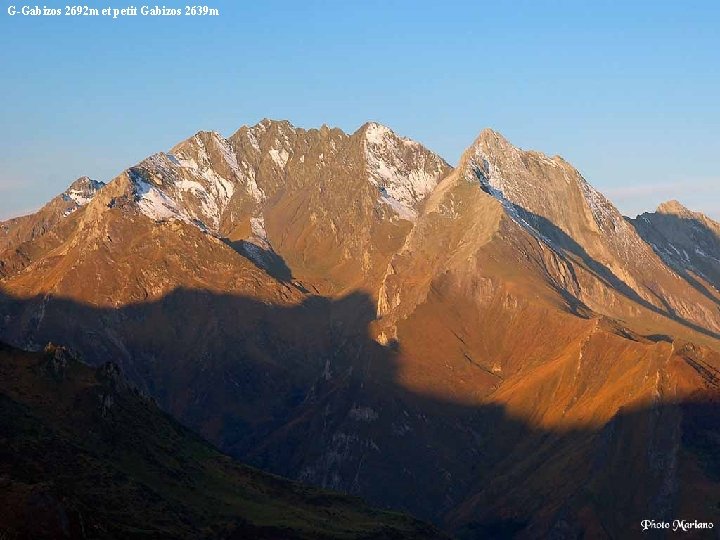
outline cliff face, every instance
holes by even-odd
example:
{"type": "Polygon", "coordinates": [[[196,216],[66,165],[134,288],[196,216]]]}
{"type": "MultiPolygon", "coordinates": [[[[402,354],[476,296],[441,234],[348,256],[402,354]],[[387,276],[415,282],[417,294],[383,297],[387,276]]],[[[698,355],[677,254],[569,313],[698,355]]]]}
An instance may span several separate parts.
{"type": "Polygon", "coordinates": [[[93,364],[114,357],[130,378],[178,419],[230,453],[262,468],[311,483],[362,495],[375,503],[408,510],[468,535],[521,533],[536,538],[560,529],[617,535],[636,526],[644,515],[675,515],[701,493],[719,493],[712,459],[706,451],[713,432],[719,361],[720,297],[717,290],[718,226],[703,216],[675,211],[628,220],[563,159],[516,148],[491,129],[483,131],[454,170],[425,147],[372,122],[350,135],[336,129],[303,130],[284,122],[264,121],[227,138],[205,131],[128,169],[57,223],[3,251],[0,338],[35,349],[50,341],[68,344],[93,364]],[[627,511],[602,504],[619,493],[627,511]]]}
{"type": "Polygon", "coordinates": [[[720,261],[717,255],[720,250],[720,224],[700,213],[690,211],[676,201],[669,201],[659,206],[656,212],[643,214],[630,221],[638,232],[650,245],[660,258],[670,267],[691,281],[696,288],[717,297],[720,292],[720,261]]]}

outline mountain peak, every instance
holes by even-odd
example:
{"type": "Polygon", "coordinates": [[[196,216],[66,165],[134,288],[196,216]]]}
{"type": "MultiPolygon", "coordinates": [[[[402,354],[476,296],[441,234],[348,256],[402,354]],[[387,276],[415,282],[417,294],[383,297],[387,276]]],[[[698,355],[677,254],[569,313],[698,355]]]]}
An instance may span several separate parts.
{"type": "Polygon", "coordinates": [[[87,176],[81,176],[71,183],[66,192],[72,191],[92,189],[96,190],[99,189],[105,185],[105,182],[97,181],[92,179],[87,176]]]}
{"type": "Polygon", "coordinates": [[[276,130],[282,133],[289,131],[293,131],[297,128],[289,121],[284,119],[282,120],[264,118],[259,122],[250,128],[256,131],[269,131],[276,130]]]}
{"type": "Polygon", "coordinates": [[[103,182],[94,180],[86,176],[81,176],[72,183],[61,195],[62,199],[67,202],[72,202],[78,206],[83,206],[91,201],[94,196],[101,188],[105,186],[103,182]]]}
{"type": "Polygon", "coordinates": [[[514,146],[500,133],[492,128],[487,127],[482,129],[470,147],[467,148],[461,157],[458,165],[458,169],[472,171],[489,164],[491,156],[508,156],[512,154],[519,154],[520,150],[514,146]]]}
{"type": "Polygon", "coordinates": [[[400,143],[406,147],[411,148],[425,148],[421,143],[410,138],[399,135],[393,130],[385,125],[375,121],[369,121],[364,124],[358,129],[356,133],[362,133],[366,142],[371,145],[386,145],[391,139],[396,143],[400,143]]]}
{"type": "Polygon", "coordinates": [[[551,165],[569,165],[562,157],[557,155],[551,156],[536,150],[525,150],[513,144],[501,133],[491,128],[487,127],[482,130],[477,137],[469,150],[470,158],[474,153],[475,155],[484,154],[490,156],[498,155],[503,156],[512,156],[519,159],[523,156],[532,156],[545,163],[551,165]]]}
{"type": "Polygon", "coordinates": [[[506,151],[509,149],[520,150],[510,143],[500,132],[486,126],[478,135],[471,148],[476,149],[480,148],[489,151],[506,151]]]}
{"type": "Polygon", "coordinates": [[[256,146],[258,140],[269,134],[275,134],[286,135],[298,131],[297,127],[287,120],[280,120],[265,118],[253,125],[245,124],[239,127],[227,140],[250,139],[252,146],[256,146]]]}
{"type": "Polygon", "coordinates": [[[419,203],[433,190],[444,173],[450,170],[450,166],[441,158],[414,140],[400,136],[384,125],[372,121],[364,124],[356,133],[361,135],[364,145],[364,151],[370,181],[379,189],[381,201],[393,208],[402,219],[413,220],[416,216],[419,203]]]}
{"type": "Polygon", "coordinates": [[[499,133],[491,129],[484,129],[463,156],[459,167],[465,179],[470,182],[479,182],[483,190],[501,202],[509,215],[514,221],[537,237],[543,239],[553,238],[564,245],[570,237],[591,254],[606,259],[610,252],[624,252],[637,247],[640,242],[624,222],[622,216],[612,203],[590,185],[577,170],[559,156],[550,157],[540,152],[523,150],[513,145],[499,133]],[[603,243],[596,241],[599,234],[606,239],[603,243]]]}
{"type": "Polygon", "coordinates": [[[689,209],[676,200],[670,200],[662,203],[657,207],[656,212],[661,214],[680,215],[685,215],[693,213],[689,209]]]}
{"type": "Polygon", "coordinates": [[[409,140],[399,136],[391,129],[384,125],[374,121],[368,121],[359,128],[358,132],[363,133],[365,140],[371,144],[383,144],[388,137],[396,137],[402,140],[409,140]]]}
{"type": "Polygon", "coordinates": [[[482,129],[477,138],[477,140],[482,141],[490,141],[499,142],[505,145],[510,145],[509,141],[499,132],[492,128],[488,127],[482,129]]]}

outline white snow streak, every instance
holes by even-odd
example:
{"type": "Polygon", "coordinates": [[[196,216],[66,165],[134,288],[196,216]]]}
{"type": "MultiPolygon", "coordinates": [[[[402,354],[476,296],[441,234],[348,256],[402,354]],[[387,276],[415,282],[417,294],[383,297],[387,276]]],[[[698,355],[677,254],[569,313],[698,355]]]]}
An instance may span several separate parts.
{"type": "Polygon", "coordinates": [[[417,142],[396,135],[386,127],[372,122],[365,130],[365,153],[370,181],[379,188],[380,193],[379,200],[388,205],[403,219],[413,220],[417,216],[416,205],[433,190],[443,169],[441,160],[435,159],[417,142]],[[408,159],[408,146],[410,148],[412,164],[408,159]]]}

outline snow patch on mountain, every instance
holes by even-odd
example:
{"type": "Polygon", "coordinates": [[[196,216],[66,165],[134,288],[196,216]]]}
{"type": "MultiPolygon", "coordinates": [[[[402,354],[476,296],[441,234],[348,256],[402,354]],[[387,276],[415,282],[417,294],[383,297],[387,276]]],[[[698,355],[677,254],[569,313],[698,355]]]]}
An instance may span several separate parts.
{"type": "Polygon", "coordinates": [[[369,407],[362,407],[354,406],[348,413],[349,417],[357,421],[371,423],[378,419],[379,415],[373,408],[369,407]]]}
{"type": "Polygon", "coordinates": [[[624,220],[611,203],[605,197],[582,178],[579,178],[579,185],[593,217],[594,221],[601,231],[607,234],[614,232],[619,232],[628,228],[624,220]]]}
{"type": "Polygon", "coordinates": [[[182,154],[167,154],[169,160],[175,164],[181,167],[189,169],[199,169],[197,162],[191,157],[186,157],[182,154]]]}
{"type": "Polygon", "coordinates": [[[248,193],[252,196],[256,203],[259,203],[265,200],[266,198],[264,191],[259,187],[256,181],[256,177],[255,172],[252,168],[248,168],[247,173],[245,176],[246,182],[246,189],[248,193]]]}
{"type": "Polygon", "coordinates": [[[249,142],[251,146],[256,152],[260,152],[260,148],[258,139],[252,131],[248,131],[247,133],[247,137],[249,142]]]}
{"type": "Polygon", "coordinates": [[[96,181],[86,177],[81,177],[71,184],[67,190],[60,195],[61,199],[72,205],[62,214],[65,218],[81,207],[90,203],[101,188],[106,185],[102,182],[96,181]]]}
{"type": "Polygon", "coordinates": [[[364,150],[370,181],[379,189],[379,200],[388,205],[403,219],[413,220],[417,215],[417,206],[433,189],[447,166],[441,159],[425,149],[417,142],[398,136],[388,128],[376,123],[369,123],[365,129],[364,136],[364,150]]]}
{"type": "Polygon", "coordinates": [[[204,196],[201,200],[202,210],[205,216],[210,218],[212,226],[215,230],[219,227],[221,216],[231,199],[234,192],[234,185],[211,169],[207,169],[201,173],[202,178],[206,180],[207,186],[204,196]]]}
{"type": "Polygon", "coordinates": [[[131,179],[134,185],[134,192],[140,211],[147,216],[156,221],[165,221],[171,219],[178,219],[184,221],[189,221],[188,217],[181,211],[176,202],[162,191],[142,178],[137,174],[131,174],[131,179]]]}
{"type": "Polygon", "coordinates": [[[267,235],[265,228],[265,222],[263,216],[256,216],[252,217],[250,221],[252,234],[259,240],[265,244],[269,247],[267,235]]]}
{"type": "Polygon", "coordinates": [[[270,268],[273,262],[274,251],[269,241],[265,227],[265,221],[263,215],[254,216],[250,219],[251,231],[251,235],[246,240],[243,245],[243,249],[246,255],[256,264],[261,267],[266,269],[270,268]]]}
{"type": "Polygon", "coordinates": [[[284,169],[287,162],[289,158],[289,153],[284,149],[279,149],[272,148],[269,152],[272,159],[275,163],[280,169],[284,169]]]}
{"type": "Polygon", "coordinates": [[[366,140],[368,144],[376,145],[380,145],[384,144],[386,138],[392,137],[394,135],[392,131],[385,126],[375,123],[370,123],[367,128],[365,134],[366,140]]]}
{"type": "Polygon", "coordinates": [[[165,195],[176,201],[176,205],[183,207],[187,214],[204,223],[214,230],[219,228],[222,216],[235,191],[235,184],[243,175],[234,150],[228,141],[215,132],[197,134],[174,149],[175,153],[159,154],[148,162],[164,177],[170,180],[164,188],[165,195]],[[227,168],[212,160],[210,151],[218,152],[227,168]],[[219,173],[218,169],[231,171],[228,178],[219,173]]]}
{"type": "MultiPolygon", "coordinates": [[[[238,189],[244,189],[256,203],[264,202],[266,193],[257,185],[255,167],[245,160],[239,161],[233,145],[216,132],[201,132],[176,146],[170,153],[159,153],[149,157],[138,166],[138,170],[143,170],[142,179],[155,185],[149,188],[141,186],[141,210],[154,219],[161,220],[174,218],[194,223],[215,233],[219,231],[222,219],[238,189]]],[[[276,150],[276,159],[280,164],[290,156],[288,150],[276,150]]]]}
{"type": "Polygon", "coordinates": [[[706,258],[716,262],[720,263],[720,259],[716,257],[711,256],[701,249],[697,247],[695,247],[694,251],[696,252],[694,253],[704,258],[706,258]]]}
{"type": "Polygon", "coordinates": [[[413,208],[408,206],[388,193],[387,188],[383,187],[379,187],[380,195],[380,201],[386,204],[392,208],[400,218],[411,221],[417,217],[417,213],[413,208]]]}
{"type": "MultiPolygon", "coordinates": [[[[466,171],[466,180],[479,182],[483,190],[500,202],[504,208],[508,216],[516,223],[549,246],[554,247],[553,242],[525,219],[522,215],[518,207],[506,196],[501,187],[507,185],[502,181],[502,177],[495,166],[487,158],[482,158],[482,166],[477,162],[477,158],[470,159],[470,166],[468,171],[466,171]]],[[[512,188],[512,183],[506,186],[512,188]]]]}
{"type": "Polygon", "coordinates": [[[234,192],[234,185],[220,176],[211,169],[207,169],[200,173],[200,177],[206,181],[203,183],[193,180],[184,179],[175,182],[175,187],[181,192],[190,192],[200,204],[202,217],[209,221],[213,228],[218,228],[222,213],[227,206],[234,192]]]}
{"type": "Polygon", "coordinates": [[[67,192],[67,197],[79,206],[83,206],[89,203],[93,199],[92,195],[88,196],[86,193],[79,191],[72,190],[72,191],[67,192]]]}
{"type": "Polygon", "coordinates": [[[239,166],[236,154],[234,150],[228,141],[217,133],[213,132],[216,138],[218,144],[222,152],[223,158],[230,168],[235,174],[239,173],[239,166]]]}

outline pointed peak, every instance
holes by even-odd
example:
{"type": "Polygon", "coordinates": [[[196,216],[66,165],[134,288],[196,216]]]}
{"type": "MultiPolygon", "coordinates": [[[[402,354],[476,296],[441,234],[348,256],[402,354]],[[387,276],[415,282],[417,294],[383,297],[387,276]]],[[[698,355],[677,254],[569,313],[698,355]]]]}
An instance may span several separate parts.
{"type": "Polygon", "coordinates": [[[93,198],[99,190],[103,188],[106,184],[102,182],[94,180],[86,176],[82,176],[74,181],[58,198],[66,202],[76,205],[74,208],[88,204],[93,198]]]}
{"type": "Polygon", "coordinates": [[[206,146],[209,144],[218,143],[222,143],[227,140],[217,131],[200,130],[188,138],[178,143],[171,148],[168,153],[171,154],[181,153],[190,148],[195,148],[199,146],[206,146]]]}
{"type": "Polygon", "coordinates": [[[481,145],[497,147],[511,147],[513,146],[500,132],[488,127],[482,130],[476,139],[474,146],[481,145]]]}
{"type": "Polygon", "coordinates": [[[71,183],[65,192],[65,193],[69,193],[72,191],[96,191],[104,186],[106,184],[104,182],[98,181],[92,179],[87,176],[81,176],[71,183]]]}
{"type": "Polygon", "coordinates": [[[305,130],[297,127],[287,120],[276,120],[265,118],[256,124],[251,126],[247,125],[242,126],[228,138],[228,141],[243,141],[248,142],[256,151],[260,151],[261,146],[265,148],[265,142],[270,141],[269,146],[275,146],[274,140],[286,141],[305,130]]]}
{"type": "Polygon", "coordinates": [[[405,145],[421,147],[421,143],[409,138],[399,135],[390,128],[375,121],[368,121],[355,132],[361,134],[367,144],[377,146],[386,144],[388,140],[394,140],[405,145]]]}
{"type": "Polygon", "coordinates": [[[440,179],[450,168],[444,160],[418,142],[398,135],[391,129],[377,122],[371,121],[362,125],[352,136],[364,146],[364,153],[370,182],[378,188],[379,201],[388,206],[402,219],[413,221],[417,215],[418,205],[435,187],[440,179]]]}
{"type": "Polygon", "coordinates": [[[367,141],[372,144],[382,144],[384,139],[389,136],[395,136],[395,133],[389,128],[375,121],[370,121],[361,126],[358,131],[362,133],[367,141]]]}
{"type": "Polygon", "coordinates": [[[562,156],[556,155],[552,156],[536,150],[526,150],[513,144],[499,132],[491,128],[484,128],[469,148],[462,155],[458,168],[469,166],[474,168],[488,159],[492,161],[499,160],[505,162],[509,160],[517,162],[529,157],[545,165],[575,169],[562,156]]]}
{"type": "Polygon", "coordinates": [[[507,139],[498,131],[489,127],[485,127],[487,128],[482,129],[478,136],[479,139],[488,140],[495,140],[502,141],[508,143],[507,139]]]}
{"type": "Polygon", "coordinates": [[[214,130],[206,131],[208,130],[201,130],[196,133],[194,137],[207,138],[220,139],[224,139],[224,137],[218,132],[214,130]]]}
{"type": "Polygon", "coordinates": [[[291,131],[295,130],[295,126],[287,120],[280,120],[264,118],[254,126],[253,125],[250,129],[263,131],[276,129],[280,131],[291,130],[291,131]]]}
{"type": "Polygon", "coordinates": [[[289,121],[285,120],[272,119],[266,117],[262,119],[256,124],[256,126],[260,126],[269,127],[273,125],[282,124],[289,124],[289,121]]]}
{"type": "Polygon", "coordinates": [[[284,134],[299,131],[289,120],[280,120],[265,118],[253,125],[245,124],[239,127],[228,139],[229,140],[250,136],[254,141],[257,137],[262,137],[269,133],[278,132],[284,134]]]}
{"type": "Polygon", "coordinates": [[[488,127],[483,129],[478,136],[471,148],[477,149],[479,148],[488,151],[505,151],[509,150],[535,156],[544,161],[563,163],[568,164],[560,155],[550,155],[540,151],[529,149],[527,150],[515,145],[508,140],[503,134],[498,131],[488,127]]]}
{"type": "Polygon", "coordinates": [[[520,149],[513,146],[500,132],[488,127],[481,130],[471,146],[467,148],[461,157],[458,168],[464,168],[468,166],[473,168],[488,156],[500,155],[507,156],[513,153],[520,152],[520,149]]]}
{"type": "Polygon", "coordinates": [[[660,204],[657,208],[656,212],[661,214],[680,215],[685,215],[693,213],[689,209],[676,200],[670,200],[660,204]]]}
{"type": "Polygon", "coordinates": [[[489,128],[481,131],[475,142],[463,155],[458,169],[466,180],[479,183],[483,191],[502,202],[511,218],[537,236],[543,237],[538,228],[530,223],[533,219],[540,218],[571,238],[582,238],[588,230],[603,234],[624,230],[622,217],[614,206],[587,182],[577,170],[559,156],[550,157],[542,152],[523,149],[513,145],[498,132],[489,128]],[[522,216],[523,211],[533,217],[522,216]]]}

